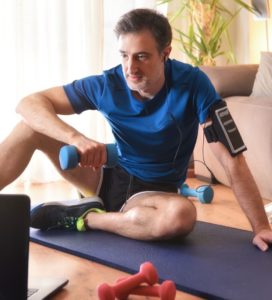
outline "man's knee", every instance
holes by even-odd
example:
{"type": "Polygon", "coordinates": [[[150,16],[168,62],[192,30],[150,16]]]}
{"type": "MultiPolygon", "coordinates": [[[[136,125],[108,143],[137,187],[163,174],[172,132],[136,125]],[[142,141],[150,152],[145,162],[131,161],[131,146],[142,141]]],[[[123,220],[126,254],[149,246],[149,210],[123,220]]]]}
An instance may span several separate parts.
{"type": "Polygon", "coordinates": [[[51,160],[54,165],[58,168],[59,164],[59,160],[58,159],[59,155],[59,151],[62,145],[64,144],[50,137],[36,131],[23,121],[20,121],[16,126],[8,138],[11,145],[15,145],[27,154],[31,156],[36,150],[40,150],[42,152],[51,160]]]}
{"type": "Polygon", "coordinates": [[[140,193],[131,198],[124,207],[123,212],[126,213],[126,217],[132,222],[138,226],[142,227],[145,226],[147,239],[154,240],[164,240],[173,238],[179,236],[185,236],[189,234],[194,227],[196,220],[196,210],[192,202],[186,198],[174,193],[156,192],[149,192],[147,193],[140,193]]]}
{"type": "Polygon", "coordinates": [[[183,237],[187,236],[193,229],[195,225],[196,221],[196,209],[192,202],[185,198],[181,197],[177,195],[175,199],[169,203],[169,205],[165,212],[164,218],[163,224],[164,222],[164,228],[161,228],[162,232],[161,231],[162,237],[166,238],[183,237]]]}
{"type": "Polygon", "coordinates": [[[197,216],[196,209],[192,202],[190,200],[182,198],[181,200],[180,198],[181,203],[180,207],[177,209],[175,219],[177,220],[176,225],[176,235],[186,236],[187,235],[192,231],[195,225],[197,216]]]}
{"type": "Polygon", "coordinates": [[[41,134],[40,134],[35,131],[27,124],[23,121],[20,121],[15,127],[12,133],[15,132],[16,138],[17,138],[18,142],[26,144],[36,149],[38,148],[38,146],[40,139],[41,134]],[[17,137],[18,135],[19,137],[18,139],[17,137]]]}

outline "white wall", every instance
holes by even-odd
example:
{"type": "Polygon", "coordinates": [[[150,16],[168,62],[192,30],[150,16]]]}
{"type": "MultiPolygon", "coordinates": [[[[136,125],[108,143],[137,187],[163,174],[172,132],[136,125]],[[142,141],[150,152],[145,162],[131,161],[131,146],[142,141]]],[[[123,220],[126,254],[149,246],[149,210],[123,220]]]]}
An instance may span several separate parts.
{"type": "Polygon", "coordinates": [[[233,38],[235,46],[235,51],[239,63],[259,63],[260,59],[260,55],[262,51],[272,51],[272,0],[269,0],[270,12],[270,19],[264,20],[257,19],[254,15],[244,11],[240,14],[234,24],[233,31],[233,38]],[[267,49],[267,38],[269,47],[267,49]]]}

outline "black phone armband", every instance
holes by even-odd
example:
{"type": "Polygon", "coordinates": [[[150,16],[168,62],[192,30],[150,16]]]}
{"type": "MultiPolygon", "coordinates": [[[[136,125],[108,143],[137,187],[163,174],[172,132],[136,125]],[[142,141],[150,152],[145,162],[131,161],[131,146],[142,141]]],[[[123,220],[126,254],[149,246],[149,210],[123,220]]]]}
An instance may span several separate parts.
{"type": "Polygon", "coordinates": [[[210,112],[210,116],[212,124],[204,128],[204,132],[208,143],[220,141],[226,148],[233,157],[247,149],[244,143],[236,125],[229,111],[225,101],[221,101],[216,103],[211,107],[210,112]]]}

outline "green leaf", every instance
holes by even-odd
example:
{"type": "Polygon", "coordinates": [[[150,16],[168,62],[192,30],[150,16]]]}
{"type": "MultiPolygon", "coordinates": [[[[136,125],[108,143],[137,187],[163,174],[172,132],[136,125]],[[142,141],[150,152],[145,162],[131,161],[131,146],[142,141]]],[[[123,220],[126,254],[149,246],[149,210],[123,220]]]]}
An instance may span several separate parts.
{"type": "MultiPolygon", "coordinates": [[[[220,56],[225,56],[229,62],[230,61],[236,62],[231,41],[229,34],[228,29],[232,21],[235,19],[242,9],[247,9],[250,13],[254,13],[254,9],[244,1],[240,0],[230,0],[237,4],[237,7],[234,11],[225,6],[226,0],[175,0],[179,4],[178,8],[170,20],[170,22],[179,18],[187,18],[190,20],[190,24],[185,32],[177,28],[174,28],[178,34],[178,38],[174,38],[181,44],[181,50],[191,61],[195,65],[200,65],[206,59],[214,58],[220,56]],[[195,18],[195,4],[206,4],[205,11],[206,11],[210,8],[212,13],[214,8],[215,10],[214,17],[207,26],[208,28],[202,28],[205,24],[200,20],[198,23],[198,18],[195,18]],[[228,49],[224,50],[221,49],[223,40],[227,43],[228,49]],[[209,35],[207,36],[207,31],[208,29],[209,35]]],[[[157,3],[169,3],[173,0],[157,0],[157,3]]]]}

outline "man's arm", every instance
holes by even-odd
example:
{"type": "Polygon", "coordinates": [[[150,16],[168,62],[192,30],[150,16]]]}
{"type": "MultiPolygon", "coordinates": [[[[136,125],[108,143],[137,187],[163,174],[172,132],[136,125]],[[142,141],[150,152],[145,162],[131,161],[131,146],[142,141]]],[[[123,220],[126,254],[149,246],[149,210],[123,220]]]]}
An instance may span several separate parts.
{"type": "Polygon", "coordinates": [[[95,141],[88,138],[71,126],[63,121],[58,115],[66,115],[75,113],[71,104],[63,88],[64,87],[56,87],[32,94],[22,99],[18,105],[16,110],[23,118],[26,123],[35,131],[67,144],[75,145],[79,151],[81,159],[80,162],[82,166],[91,166],[97,168],[101,167],[106,161],[106,148],[104,144],[95,141]]]}
{"type": "Polygon", "coordinates": [[[25,97],[19,103],[15,111],[20,114],[23,118],[26,123],[34,130],[50,137],[68,144],[70,143],[74,135],[79,134],[76,130],[61,120],[58,116],[58,114],[73,114],[74,112],[72,107],[62,87],[57,87],[35,93],[25,97]]]}
{"type": "Polygon", "coordinates": [[[268,245],[272,242],[272,232],[265,212],[263,202],[260,193],[253,177],[249,169],[243,154],[232,157],[224,145],[219,142],[209,144],[213,152],[223,167],[229,180],[232,189],[240,205],[247,217],[251,225],[255,235],[253,242],[254,244],[264,251],[268,249],[268,245]]]}

